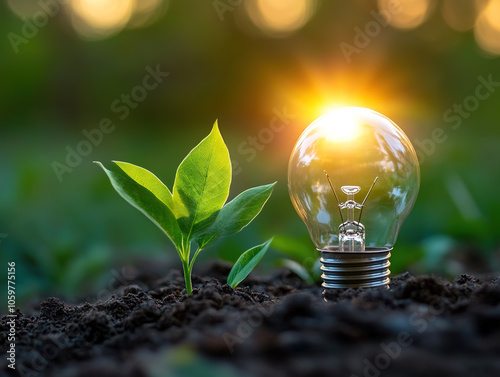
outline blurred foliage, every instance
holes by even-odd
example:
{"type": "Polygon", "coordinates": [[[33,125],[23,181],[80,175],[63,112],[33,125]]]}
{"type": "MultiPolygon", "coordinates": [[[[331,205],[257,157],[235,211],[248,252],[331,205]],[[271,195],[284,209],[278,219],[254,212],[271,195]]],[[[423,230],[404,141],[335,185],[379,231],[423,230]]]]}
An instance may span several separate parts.
{"type": "Polygon", "coordinates": [[[277,265],[288,269],[296,274],[307,283],[311,285],[320,280],[321,274],[320,268],[322,264],[319,262],[320,254],[318,251],[312,252],[314,248],[310,239],[308,236],[299,237],[295,236],[279,235],[274,238],[273,247],[280,251],[282,253],[288,257],[276,260],[277,265]]]}
{"type": "Polygon", "coordinates": [[[231,364],[222,362],[216,363],[211,360],[201,356],[193,349],[188,346],[182,345],[174,348],[166,352],[161,352],[156,355],[147,355],[148,360],[147,367],[148,375],[155,377],[169,376],[176,377],[188,376],[197,377],[231,377],[242,376],[241,371],[237,371],[231,364]]]}
{"type": "MultiPolygon", "coordinates": [[[[418,1],[417,19],[397,14],[388,25],[372,23],[385,1],[293,1],[295,8],[280,12],[280,1],[244,1],[221,12],[211,1],[193,3],[181,0],[150,2],[152,12],[132,1],[111,16],[102,9],[90,13],[92,0],[72,0],[48,17],[30,38],[23,36],[23,27],[41,10],[37,0],[4,0],[0,2],[1,57],[0,62],[0,233],[9,235],[1,240],[1,263],[15,259],[18,266],[19,302],[43,295],[83,295],[98,289],[110,279],[112,269],[162,255],[167,262],[176,253],[163,236],[113,194],[92,161],[129,160],[158,172],[159,178],[171,185],[179,160],[172,156],[185,156],[193,143],[208,132],[206,125],[218,119],[233,159],[236,178],[230,196],[247,188],[278,179],[274,195],[258,220],[238,236],[199,255],[206,260],[218,256],[233,262],[248,247],[275,234],[307,244],[307,231],[292,208],[287,191],[287,161],[293,145],[306,126],[331,106],[350,105],[371,107],[393,119],[408,135],[421,155],[422,186],[415,207],[403,227],[391,259],[393,272],[408,270],[453,274],[470,271],[498,269],[500,206],[498,198],[500,156],[499,103],[500,93],[497,86],[457,123],[445,119],[446,112],[474,97],[481,78],[500,82],[497,46],[500,14],[497,0],[418,1]],[[68,146],[75,149],[85,138],[81,131],[97,128],[103,118],[109,118],[115,127],[59,183],[52,162],[65,163],[68,146]],[[122,120],[112,104],[128,95],[139,96],[148,67],[170,73],[162,82],[129,108],[129,115],[122,120]],[[341,43],[355,44],[358,31],[366,32],[372,27],[366,43],[346,59],[341,43]],[[435,128],[442,128],[446,141],[431,141],[435,128]],[[15,52],[11,32],[26,39],[15,52]]],[[[263,258],[270,265],[284,255],[277,250],[263,258]]],[[[5,282],[6,274],[0,274],[0,282],[5,282]]],[[[310,243],[311,256],[316,253],[310,243]]]]}

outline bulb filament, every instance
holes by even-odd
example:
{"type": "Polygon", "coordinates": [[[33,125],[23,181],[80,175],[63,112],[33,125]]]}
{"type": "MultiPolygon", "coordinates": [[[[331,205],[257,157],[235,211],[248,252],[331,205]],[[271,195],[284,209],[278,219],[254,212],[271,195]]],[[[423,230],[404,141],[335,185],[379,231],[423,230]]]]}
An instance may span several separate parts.
{"type": "Polygon", "coordinates": [[[361,218],[364,206],[378,178],[376,177],[362,203],[361,204],[355,201],[354,197],[362,188],[358,186],[342,186],[341,190],[347,197],[345,202],[340,202],[333,184],[326,170],[324,172],[336,199],[339,211],[341,222],[339,226],[339,251],[365,251],[365,228],[361,222],[361,218]],[[355,209],[359,209],[359,214],[358,221],[354,220],[355,209]],[[342,210],[347,209],[347,220],[344,221],[342,210]]]}

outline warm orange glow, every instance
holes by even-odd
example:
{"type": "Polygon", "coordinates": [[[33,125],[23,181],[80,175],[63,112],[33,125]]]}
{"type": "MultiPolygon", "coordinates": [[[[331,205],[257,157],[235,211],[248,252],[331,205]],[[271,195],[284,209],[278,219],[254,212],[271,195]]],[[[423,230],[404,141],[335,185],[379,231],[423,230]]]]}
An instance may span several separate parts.
{"type": "Polygon", "coordinates": [[[390,25],[397,28],[406,29],[410,29],[415,28],[422,24],[428,17],[433,4],[435,3],[431,0],[400,0],[396,1],[398,12],[390,12],[390,9],[394,8],[394,0],[378,0],[378,6],[381,11],[386,14],[389,14],[387,20],[390,25]]]}
{"type": "Polygon", "coordinates": [[[500,0],[490,0],[487,6],[484,10],[482,14],[489,25],[493,28],[500,31],[500,0]]]}
{"type": "Polygon", "coordinates": [[[412,94],[407,92],[407,84],[404,69],[391,68],[391,74],[384,74],[376,58],[372,55],[367,63],[359,66],[348,65],[350,66],[334,65],[320,66],[316,62],[302,58],[303,62],[302,71],[298,76],[276,76],[274,80],[274,87],[279,88],[276,101],[284,101],[288,107],[293,109],[298,118],[294,120],[294,124],[301,125],[308,124],[333,109],[343,107],[366,107],[392,116],[405,118],[424,113],[429,110],[422,108],[422,103],[412,98],[412,94]]]}
{"type": "Polygon", "coordinates": [[[321,128],[325,138],[329,141],[335,143],[343,143],[351,141],[360,135],[359,124],[356,118],[353,117],[352,110],[340,108],[342,109],[338,109],[332,110],[317,120],[320,122],[321,128]]]}
{"type": "Polygon", "coordinates": [[[474,32],[476,41],[482,49],[491,54],[500,55],[500,0],[491,0],[481,13],[476,22],[474,32]]]}
{"type": "Polygon", "coordinates": [[[84,37],[92,39],[104,38],[123,29],[130,19],[136,6],[136,0],[72,0],[70,4],[73,10],[73,24],[77,32],[84,37]]]}
{"type": "Polygon", "coordinates": [[[289,35],[303,27],[310,19],[316,7],[316,0],[256,0],[244,2],[248,14],[252,22],[265,33],[274,37],[283,37],[289,35]]]}

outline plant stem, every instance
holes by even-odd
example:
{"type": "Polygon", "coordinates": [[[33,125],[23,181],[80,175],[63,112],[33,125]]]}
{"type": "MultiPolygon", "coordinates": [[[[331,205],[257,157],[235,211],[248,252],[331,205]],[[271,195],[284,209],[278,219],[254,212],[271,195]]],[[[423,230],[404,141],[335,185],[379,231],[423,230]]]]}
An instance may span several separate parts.
{"type": "Polygon", "coordinates": [[[188,240],[187,245],[183,244],[183,248],[182,253],[181,253],[183,257],[181,258],[182,262],[184,275],[186,291],[186,294],[189,295],[192,293],[192,289],[191,274],[192,267],[189,262],[190,258],[190,244],[188,240]]]}
{"type": "Polygon", "coordinates": [[[201,250],[201,248],[198,248],[198,249],[189,263],[189,255],[190,253],[188,252],[186,261],[183,258],[182,262],[184,274],[186,289],[186,294],[189,295],[192,293],[191,273],[195,259],[201,250]]]}
{"type": "Polygon", "coordinates": [[[193,256],[189,265],[190,266],[190,270],[192,270],[194,262],[196,258],[202,249],[200,248],[199,247],[193,256]]]}
{"type": "Polygon", "coordinates": [[[189,295],[192,293],[191,273],[191,269],[189,265],[189,261],[187,261],[183,260],[182,262],[184,275],[185,281],[186,290],[186,294],[189,295]]]}

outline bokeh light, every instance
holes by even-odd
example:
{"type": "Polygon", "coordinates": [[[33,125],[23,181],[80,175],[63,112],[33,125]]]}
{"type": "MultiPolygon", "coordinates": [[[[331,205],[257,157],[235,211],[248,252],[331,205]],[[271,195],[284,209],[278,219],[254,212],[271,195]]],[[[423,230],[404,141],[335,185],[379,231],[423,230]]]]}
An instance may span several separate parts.
{"type": "Polygon", "coordinates": [[[412,29],[417,27],[423,23],[429,16],[435,4],[433,0],[378,0],[378,7],[391,26],[402,29],[412,29]]]}
{"type": "Polygon", "coordinates": [[[293,2],[285,0],[256,0],[254,1],[246,1],[245,5],[247,13],[254,25],[258,27],[262,32],[272,37],[285,37],[290,35],[303,27],[311,18],[316,8],[316,0],[294,0],[293,2]]]}
{"type": "Polygon", "coordinates": [[[444,19],[449,26],[453,29],[459,31],[465,31],[469,30],[473,28],[476,20],[477,14],[477,6],[474,1],[470,0],[444,0],[442,10],[444,19]]]}
{"type": "Polygon", "coordinates": [[[72,0],[71,5],[73,12],[72,19],[74,28],[80,35],[86,39],[101,39],[112,35],[122,30],[128,23],[133,13],[136,6],[136,0],[72,0]]]}
{"type": "Polygon", "coordinates": [[[149,26],[157,20],[167,11],[169,4],[169,0],[141,0],[136,2],[134,12],[127,26],[129,28],[136,28],[149,26]]]}
{"type": "Polygon", "coordinates": [[[476,22],[474,30],[475,37],[478,44],[484,51],[496,55],[500,55],[500,0],[491,0],[480,14],[476,22]]]}
{"type": "Polygon", "coordinates": [[[487,22],[491,25],[490,26],[497,30],[500,30],[500,1],[498,0],[490,0],[488,4],[483,11],[482,14],[487,22]]]}

